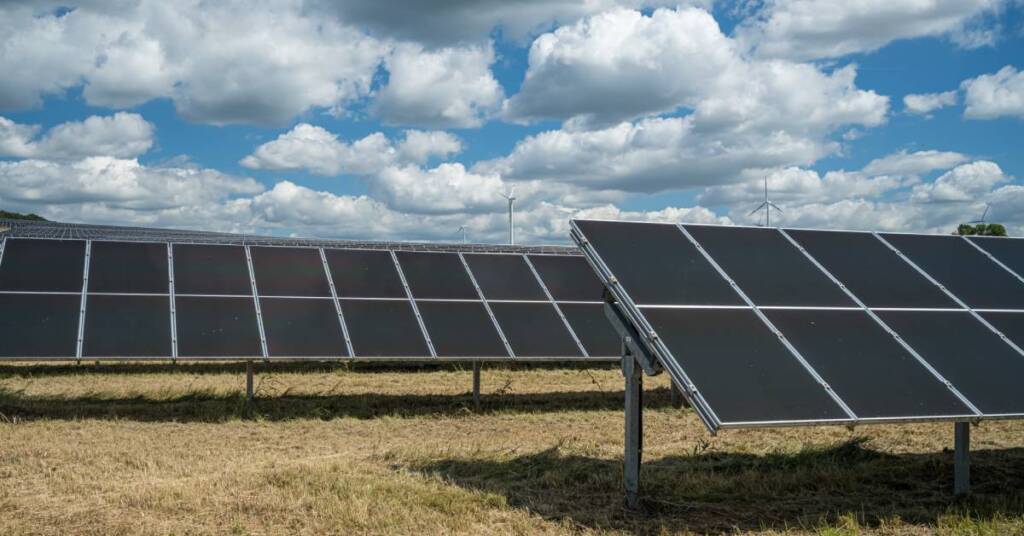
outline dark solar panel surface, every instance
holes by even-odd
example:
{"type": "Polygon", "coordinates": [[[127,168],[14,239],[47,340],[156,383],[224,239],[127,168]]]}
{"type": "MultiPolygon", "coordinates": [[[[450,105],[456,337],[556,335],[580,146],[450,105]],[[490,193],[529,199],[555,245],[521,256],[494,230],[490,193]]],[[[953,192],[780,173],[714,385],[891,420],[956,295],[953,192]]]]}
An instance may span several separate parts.
{"type": "Polygon", "coordinates": [[[268,355],[272,357],[347,357],[348,353],[335,306],[332,299],[276,298],[261,297],[260,301],[264,330],[267,339],[268,355]]]}
{"type": "Polygon", "coordinates": [[[431,356],[410,303],[405,300],[369,300],[347,299],[341,301],[341,306],[348,328],[354,351],[357,357],[413,357],[424,358],[431,356]]]}
{"type": "Polygon", "coordinates": [[[176,298],[176,314],[178,349],[178,357],[262,357],[262,350],[253,298],[185,297],[176,298]]]}
{"type": "Polygon", "coordinates": [[[489,304],[509,343],[517,357],[581,357],[582,353],[552,305],[548,303],[511,303],[504,302],[489,304]]]}
{"type": "Polygon", "coordinates": [[[1005,313],[999,312],[984,312],[980,315],[994,327],[1020,348],[1024,348],[1024,313],[1010,312],[1005,313]]]}
{"type": "Polygon", "coordinates": [[[252,295],[249,272],[244,248],[239,246],[173,244],[175,290],[177,294],[252,295]]]}
{"type": "Polygon", "coordinates": [[[856,306],[851,300],[776,229],[715,227],[709,226],[685,226],[690,233],[740,287],[755,304],[770,306],[856,306]]]}
{"type": "Polygon", "coordinates": [[[496,357],[509,358],[508,352],[482,302],[427,302],[421,301],[417,305],[436,351],[440,356],[465,357],[496,357]]]}
{"type": "Polygon", "coordinates": [[[530,255],[528,257],[554,299],[561,301],[602,301],[604,287],[584,258],[579,256],[530,255]]]}
{"type": "Polygon", "coordinates": [[[636,304],[727,305],[743,305],[742,300],[715,269],[687,239],[675,225],[592,221],[578,221],[577,224],[600,254],[606,264],[636,304]]]}
{"type": "Polygon", "coordinates": [[[88,292],[125,293],[142,293],[165,294],[169,293],[168,266],[168,246],[163,243],[134,243],[93,241],[91,245],[88,292]]]}
{"type": "Polygon", "coordinates": [[[77,335],[79,319],[80,295],[46,295],[0,294],[0,357],[16,358],[75,357],[77,352],[77,335]]]}
{"type": "Polygon", "coordinates": [[[621,341],[605,315],[603,304],[560,303],[559,308],[591,357],[611,357],[621,355],[621,341]]]}
{"type": "Polygon", "coordinates": [[[982,248],[1020,276],[1024,277],[1024,239],[1017,238],[973,237],[967,238],[982,248]]]}
{"type": "MultiPolygon", "coordinates": [[[[82,352],[83,357],[165,357],[172,355],[169,296],[140,296],[92,295],[88,297],[82,352]]],[[[166,265],[166,246],[164,260],[166,265]]]]}
{"type": "Polygon", "coordinates": [[[371,297],[388,298],[405,298],[406,294],[390,252],[375,250],[350,250],[324,249],[325,254],[338,297],[345,298],[367,298],[371,297]]]}
{"type": "Polygon", "coordinates": [[[318,250],[309,248],[253,247],[250,250],[257,289],[260,296],[306,296],[331,297],[330,290],[324,266],[318,250]]]}
{"type": "MultiPolygon", "coordinates": [[[[1024,358],[967,311],[879,311],[878,315],[945,378],[949,381],[973,404],[986,414],[1024,414],[1024,391],[1021,387],[1021,380],[1024,376],[1024,358]]],[[[990,314],[984,316],[991,321],[990,314]]]]}
{"type": "Polygon", "coordinates": [[[863,302],[869,307],[936,308],[958,308],[957,304],[873,235],[868,233],[852,232],[790,230],[788,234],[804,247],[811,255],[863,302]]]}
{"type": "Polygon", "coordinates": [[[76,292],[82,291],[86,242],[74,240],[18,239],[7,239],[0,268],[0,290],[13,291],[76,292]]]}
{"type": "Polygon", "coordinates": [[[750,309],[682,309],[644,308],[643,313],[718,416],[725,423],[848,419],[847,415],[776,337],[750,309]]]}
{"type": "Polygon", "coordinates": [[[547,298],[536,277],[521,255],[481,254],[466,254],[464,257],[477,283],[487,300],[546,300],[547,298]]]}
{"type": "Polygon", "coordinates": [[[863,311],[822,310],[766,310],[766,315],[859,418],[892,418],[930,416],[973,415],[970,409],[880,326],[863,311]]]}
{"type": "Polygon", "coordinates": [[[468,274],[458,255],[442,253],[397,252],[397,255],[404,275],[414,297],[418,299],[479,299],[478,294],[473,286],[468,274]]]}
{"type": "Polygon", "coordinates": [[[883,237],[907,256],[916,264],[968,305],[973,308],[1024,309],[1024,284],[989,259],[960,237],[888,234],[883,237]]]}

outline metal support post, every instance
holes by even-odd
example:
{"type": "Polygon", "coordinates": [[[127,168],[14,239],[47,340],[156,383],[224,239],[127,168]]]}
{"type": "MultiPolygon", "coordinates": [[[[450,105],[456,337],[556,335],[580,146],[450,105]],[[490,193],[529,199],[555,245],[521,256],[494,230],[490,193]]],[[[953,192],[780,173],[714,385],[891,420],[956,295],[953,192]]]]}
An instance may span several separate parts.
{"type": "Polygon", "coordinates": [[[625,438],[624,461],[624,484],[627,508],[636,509],[639,505],[640,470],[642,461],[642,438],[643,434],[642,417],[642,408],[643,372],[633,355],[629,353],[623,344],[622,372],[625,380],[625,438]]]}
{"type": "Polygon", "coordinates": [[[970,489],[970,468],[969,461],[970,439],[970,423],[966,422],[955,422],[954,480],[954,494],[958,496],[963,496],[968,494],[970,489]]]}
{"type": "Polygon", "coordinates": [[[254,403],[254,388],[253,367],[254,369],[253,361],[246,361],[246,409],[247,413],[252,411],[254,403]]]}
{"type": "Polygon", "coordinates": [[[480,361],[473,361],[472,368],[473,373],[472,384],[472,395],[474,407],[478,412],[480,409],[480,385],[481,363],[480,361]]]}

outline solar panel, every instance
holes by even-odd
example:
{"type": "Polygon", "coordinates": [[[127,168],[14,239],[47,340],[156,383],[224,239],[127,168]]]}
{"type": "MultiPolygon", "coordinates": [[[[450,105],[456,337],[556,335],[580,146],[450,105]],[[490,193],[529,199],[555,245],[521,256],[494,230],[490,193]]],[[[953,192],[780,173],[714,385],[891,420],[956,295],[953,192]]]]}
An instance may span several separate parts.
{"type": "Polygon", "coordinates": [[[731,228],[708,226],[684,226],[688,231],[743,290],[755,304],[766,306],[854,306],[855,304],[776,229],[754,228],[731,228]]]}
{"type": "Polygon", "coordinates": [[[555,300],[564,301],[589,301],[598,302],[603,300],[603,285],[585,259],[581,256],[551,255],[528,255],[527,257],[540,276],[544,284],[555,300]]]}
{"type": "Polygon", "coordinates": [[[361,298],[379,297],[384,298],[405,298],[406,294],[390,252],[377,250],[353,250],[325,249],[324,251],[338,297],[361,298]]]}
{"type": "Polygon", "coordinates": [[[1015,344],[1020,348],[1024,348],[1024,315],[1019,312],[985,312],[980,315],[1015,344]]]}
{"type": "MultiPolygon", "coordinates": [[[[1020,378],[1024,377],[1024,357],[966,311],[882,311],[877,314],[941,374],[985,414],[1024,414],[1024,391],[1020,387],[1020,378]]],[[[985,318],[998,326],[998,315],[985,314],[985,318]]]]}
{"type": "Polygon", "coordinates": [[[899,250],[913,262],[969,306],[975,308],[1006,309],[1024,309],[1024,283],[993,262],[961,237],[889,234],[882,234],[883,238],[899,250]]]}
{"type": "Polygon", "coordinates": [[[19,239],[8,237],[4,250],[3,261],[0,265],[0,290],[9,291],[77,292],[82,291],[86,242],[73,240],[19,239]]]}
{"type": "Polygon", "coordinates": [[[509,354],[496,329],[493,321],[481,302],[461,302],[419,301],[417,305],[433,344],[439,356],[464,357],[489,357],[508,358],[509,354]]]}
{"type": "Polygon", "coordinates": [[[915,418],[923,416],[970,416],[974,413],[934,375],[865,312],[838,310],[767,310],[766,315],[811,365],[861,419],[882,418],[915,418]]]}
{"type": "Polygon", "coordinates": [[[90,250],[90,260],[88,292],[120,293],[140,293],[167,294],[169,286],[168,269],[168,246],[164,243],[138,243],[93,241],[90,250]]]}
{"type": "Polygon", "coordinates": [[[356,357],[431,358],[430,353],[412,307],[407,300],[375,300],[343,299],[340,304],[346,321],[356,357]]]}
{"type": "Polygon", "coordinates": [[[318,249],[308,248],[262,247],[251,247],[250,251],[257,290],[260,296],[309,296],[330,297],[331,293],[324,266],[318,249]]]}
{"type": "Polygon", "coordinates": [[[469,266],[473,276],[487,300],[543,300],[547,299],[535,276],[529,266],[521,255],[483,254],[465,254],[464,258],[469,266]]]}
{"type": "Polygon", "coordinates": [[[810,253],[813,257],[869,307],[938,308],[957,308],[957,304],[873,235],[869,233],[797,230],[787,230],[788,234],[810,253]]]}
{"type": "Polygon", "coordinates": [[[583,355],[578,345],[555,310],[554,306],[548,303],[521,303],[500,302],[489,304],[516,357],[579,357],[583,355]]]}
{"type": "Polygon", "coordinates": [[[236,297],[180,297],[176,297],[176,313],[178,356],[184,358],[230,357],[243,358],[263,357],[255,305],[252,298],[236,297]]]}
{"type": "Polygon", "coordinates": [[[331,299],[295,298],[271,298],[261,297],[260,301],[263,325],[267,341],[268,355],[272,357],[347,357],[348,353],[335,305],[331,299]]]}
{"type": "Polygon", "coordinates": [[[0,316],[0,357],[11,358],[74,358],[77,352],[76,345],[80,306],[80,295],[36,294],[0,294],[0,311],[5,311],[0,316]]]}
{"type": "MultiPolygon", "coordinates": [[[[135,358],[149,357],[164,358],[172,354],[169,296],[89,295],[84,330],[82,356],[94,358],[104,357],[135,358]]],[[[166,246],[164,246],[164,263],[166,266],[166,246]]]]}
{"type": "Polygon", "coordinates": [[[616,279],[627,291],[635,304],[722,305],[743,305],[742,300],[728,284],[674,225],[593,221],[576,221],[577,224],[593,247],[601,252],[601,257],[616,279]]]}
{"type": "Polygon", "coordinates": [[[621,340],[611,327],[604,313],[603,304],[577,303],[560,303],[558,306],[589,355],[593,357],[609,357],[621,355],[621,340]]]}
{"type": "Polygon", "coordinates": [[[177,294],[218,295],[252,295],[249,272],[244,248],[237,246],[214,245],[173,244],[175,290],[177,294]]]}
{"type": "Polygon", "coordinates": [[[398,252],[397,256],[403,273],[413,296],[417,299],[480,299],[460,259],[457,254],[442,253],[398,252]]]}
{"type": "Polygon", "coordinates": [[[1017,238],[993,237],[969,237],[968,240],[977,245],[1012,270],[1019,276],[1024,276],[1024,240],[1017,238]]]}

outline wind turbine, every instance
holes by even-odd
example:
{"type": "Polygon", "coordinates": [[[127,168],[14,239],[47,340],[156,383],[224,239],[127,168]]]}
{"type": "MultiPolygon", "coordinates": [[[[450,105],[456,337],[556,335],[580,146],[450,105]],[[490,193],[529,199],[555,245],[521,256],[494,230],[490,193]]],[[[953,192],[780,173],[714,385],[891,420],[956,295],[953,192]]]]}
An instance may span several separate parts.
{"type": "Polygon", "coordinates": [[[781,213],[783,210],[775,204],[769,200],[768,193],[768,179],[766,175],[764,182],[764,201],[757,207],[748,214],[752,215],[763,209],[765,212],[765,227],[770,227],[770,212],[773,208],[781,213]]]}
{"type": "Polygon", "coordinates": [[[508,194],[499,194],[508,200],[509,237],[509,244],[514,246],[515,242],[514,221],[514,207],[516,199],[514,186],[512,186],[508,194]]]}
{"type": "Polygon", "coordinates": [[[978,220],[967,222],[973,225],[979,224],[983,224],[986,222],[986,218],[987,214],[990,211],[991,205],[987,202],[984,211],[980,219],[978,220]]]}
{"type": "Polygon", "coordinates": [[[467,227],[464,225],[462,225],[457,229],[456,234],[461,233],[462,235],[462,241],[464,244],[467,243],[467,227]]]}

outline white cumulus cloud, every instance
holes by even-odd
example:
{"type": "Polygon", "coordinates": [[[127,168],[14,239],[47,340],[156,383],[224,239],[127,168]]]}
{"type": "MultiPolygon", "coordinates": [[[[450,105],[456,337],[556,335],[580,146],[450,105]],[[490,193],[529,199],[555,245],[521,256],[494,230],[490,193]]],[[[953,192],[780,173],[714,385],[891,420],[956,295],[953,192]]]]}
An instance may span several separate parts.
{"type": "Polygon", "coordinates": [[[905,95],[903,100],[906,111],[910,113],[921,115],[926,115],[938,109],[955,105],[958,97],[957,91],[953,90],[948,92],[920,94],[911,94],[905,95]]]}
{"type": "Polygon", "coordinates": [[[39,126],[19,124],[0,116],[0,156],[54,160],[71,160],[91,156],[109,156],[121,158],[132,158],[147,152],[154,144],[154,126],[138,114],[120,112],[110,116],[91,116],[82,121],[75,121],[58,124],[39,136],[41,130],[39,126]]]}
{"type": "Polygon", "coordinates": [[[1018,71],[1015,67],[1008,65],[993,74],[987,74],[963,81],[961,85],[965,93],[965,117],[973,119],[991,119],[1006,116],[1024,118],[1024,71],[1018,71]]]}

